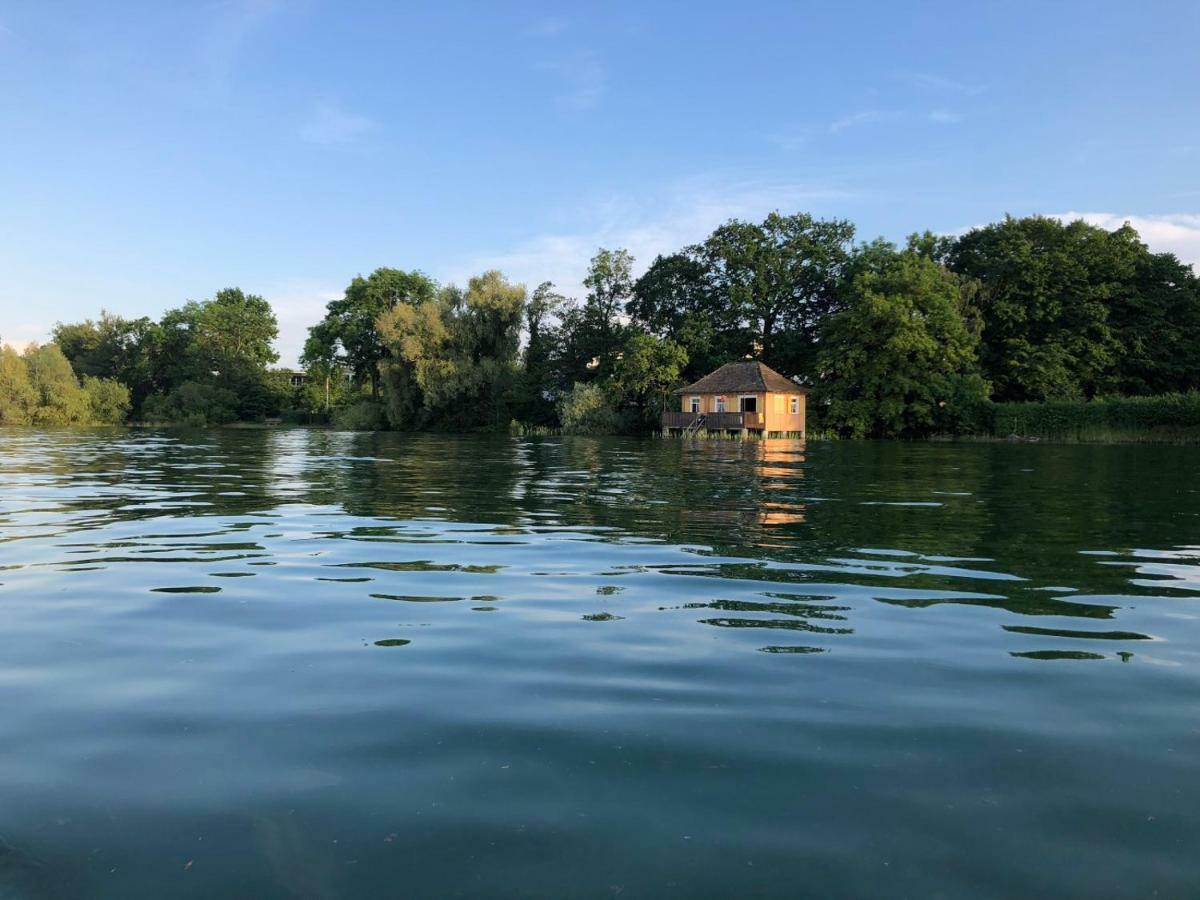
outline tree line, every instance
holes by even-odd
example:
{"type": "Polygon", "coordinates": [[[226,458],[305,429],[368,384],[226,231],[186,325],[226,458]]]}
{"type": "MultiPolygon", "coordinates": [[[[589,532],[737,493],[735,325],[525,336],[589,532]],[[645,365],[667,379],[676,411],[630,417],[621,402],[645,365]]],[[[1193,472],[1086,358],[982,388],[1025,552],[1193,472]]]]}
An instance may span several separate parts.
{"type": "MultiPolygon", "coordinates": [[[[858,242],[853,224],[844,220],[772,213],[760,222],[728,221],[699,243],[656,258],[639,278],[627,250],[601,248],[589,263],[582,299],[570,298],[545,281],[530,292],[493,270],[470,279],[465,287],[439,284],[418,270],[382,268],[355,278],[312,327],[301,357],[308,381],[296,387],[271,370],[276,323],[267,301],[233,288],[167,312],[159,322],[103,314],[99,320],[56,326],[52,344],[69,363],[80,392],[111,384],[128,390],[127,415],[138,421],[207,423],[280,416],[311,422],[330,418],[341,427],[419,430],[504,430],[519,426],[583,432],[639,431],[655,427],[671,391],[731,360],[754,357],[811,387],[810,426],[853,436],[914,436],[981,431],[994,404],[1184,393],[1200,389],[1200,283],[1191,267],[1170,254],[1151,252],[1129,224],[1114,230],[1043,217],[1008,218],[954,237],[916,233],[903,246],[882,240],[858,242]]],[[[16,370],[6,353],[3,378],[16,370]]]]}

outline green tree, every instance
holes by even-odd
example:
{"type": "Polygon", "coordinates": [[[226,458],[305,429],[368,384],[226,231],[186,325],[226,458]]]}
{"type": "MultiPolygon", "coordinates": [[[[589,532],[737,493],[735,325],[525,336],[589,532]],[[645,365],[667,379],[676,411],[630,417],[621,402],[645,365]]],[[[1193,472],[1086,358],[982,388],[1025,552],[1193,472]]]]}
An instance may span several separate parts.
{"type": "Polygon", "coordinates": [[[515,398],[516,414],[521,421],[529,424],[546,425],[554,421],[556,388],[555,379],[555,349],[561,341],[561,329],[556,326],[555,317],[566,304],[566,298],[554,290],[554,284],[548,281],[540,284],[534,291],[525,307],[525,328],[527,337],[515,398]]]}
{"type": "Polygon", "coordinates": [[[619,420],[609,393],[601,383],[577,383],[559,402],[559,416],[563,431],[568,434],[591,435],[614,434],[618,429],[619,420]]]}
{"type": "Polygon", "coordinates": [[[822,328],[818,361],[822,377],[817,398],[828,425],[849,436],[906,437],[962,430],[970,426],[988,395],[988,386],[977,370],[978,335],[964,314],[964,296],[969,290],[958,277],[914,250],[896,254],[879,272],[866,271],[856,278],[847,308],[831,317],[822,328]]]}
{"type": "Polygon", "coordinates": [[[37,395],[31,382],[25,361],[15,349],[7,344],[0,348],[0,425],[27,425],[33,422],[33,411],[37,403],[37,395]]]}
{"type": "Polygon", "coordinates": [[[1089,397],[1113,387],[1112,374],[1122,346],[1109,321],[1111,307],[1122,300],[1135,271],[1139,250],[1132,228],[1110,233],[1079,220],[1065,224],[1056,219],[1034,216],[1018,219],[1012,217],[961,236],[948,254],[949,268],[980,282],[979,304],[983,322],[981,360],[985,376],[993,383],[997,401],[1016,401],[1089,397]]]}
{"type": "Polygon", "coordinates": [[[86,424],[90,418],[90,407],[89,402],[69,362],[55,343],[42,345],[30,345],[23,355],[34,397],[31,419],[34,425],[53,425],[86,424]]]}
{"type": "Polygon", "coordinates": [[[359,383],[370,382],[372,397],[378,397],[380,384],[380,363],[389,353],[378,328],[379,318],[399,305],[418,306],[434,299],[437,292],[435,283],[418,271],[407,272],[388,268],[379,268],[366,278],[357,275],[346,289],[343,297],[331,301],[327,306],[326,317],[312,327],[302,355],[304,365],[339,363],[348,368],[359,383]]]}
{"type": "Polygon", "coordinates": [[[1181,262],[1172,254],[1153,254],[1140,243],[1131,279],[1109,310],[1109,323],[1120,346],[1111,381],[1119,393],[1141,395],[1200,390],[1200,283],[1190,266],[1181,262]]]}
{"type": "Polygon", "coordinates": [[[115,379],[84,376],[82,388],[87,398],[89,411],[89,421],[94,424],[104,424],[113,425],[123,423],[128,416],[131,406],[130,389],[115,379]]]}
{"type": "Polygon", "coordinates": [[[616,368],[614,382],[624,401],[635,409],[641,426],[656,427],[662,412],[668,405],[669,391],[680,384],[680,376],[687,363],[687,352],[674,341],[636,332],[626,342],[616,368]]]}
{"type": "Polygon", "coordinates": [[[825,318],[838,310],[842,272],[850,258],[850,249],[855,227],[845,220],[818,220],[807,214],[784,215],[774,212],[759,224],[733,220],[717,228],[699,250],[711,274],[718,301],[730,307],[753,341],[750,349],[768,364],[789,374],[811,372],[819,330],[825,318]]]}
{"type": "Polygon", "coordinates": [[[498,271],[490,271],[471,279],[465,293],[451,287],[442,290],[436,298],[417,305],[399,304],[380,316],[378,329],[392,356],[383,366],[389,414],[395,427],[434,427],[458,430],[493,429],[507,426],[525,298],[525,286],[508,283],[498,271]]]}
{"type": "Polygon", "coordinates": [[[633,295],[626,308],[631,318],[650,333],[677,343],[688,355],[687,375],[694,380],[731,359],[744,357],[751,350],[754,338],[738,317],[735,307],[721,298],[714,285],[715,277],[698,247],[690,247],[677,253],[657,257],[648,269],[634,284],[633,295]]]}
{"type": "Polygon", "coordinates": [[[156,378],[157,358],[161,341],[161,327],[146,317],[131,320],[102,310],[99,320],[55,325],[53,338],[70,362],[77,376],[115,379],[129,388],[132,408],[138,410],[145,398],[162,387],[156,378]]]}
{"type": "Polygon", "coordinates": [[[633,282],[632,273],[633,257],[624,249],[612,250],[600,248],[592,259],[583,283],[587,290],[586,298],[578,316],[572,321],[576,330],[575,341],[584,364],[581,374],[585,377],[606,377],[613,372],[623,337],[624,326],[620,318],[632,293],[633,282]]]}

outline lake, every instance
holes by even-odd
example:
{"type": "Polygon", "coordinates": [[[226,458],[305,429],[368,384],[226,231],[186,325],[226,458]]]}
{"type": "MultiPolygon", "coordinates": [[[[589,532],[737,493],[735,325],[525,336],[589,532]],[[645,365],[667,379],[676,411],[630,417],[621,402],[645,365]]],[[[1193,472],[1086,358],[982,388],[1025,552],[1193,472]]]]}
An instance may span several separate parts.
{"type": "Polygon", "coordinates": [[[1200,449],[1165,446],[469,438],[283,430],[184,432],[0,430],[0,897],[280,897],[1185,896],[1200,885],[1200,449]]]}

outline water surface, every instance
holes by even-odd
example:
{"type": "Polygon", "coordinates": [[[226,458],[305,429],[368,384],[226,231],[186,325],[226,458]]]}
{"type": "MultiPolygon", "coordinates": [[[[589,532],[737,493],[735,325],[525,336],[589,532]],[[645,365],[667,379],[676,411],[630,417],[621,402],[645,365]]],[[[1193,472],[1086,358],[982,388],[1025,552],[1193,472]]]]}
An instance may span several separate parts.
{"type": "Polygon", "coordinates": [[[0,445],[0,897],[679,896],[1186,896],[1200,883],[1200,658],[1200,454],[1192,448],[625,440],[414,437],[283,430],[188,433],[4,430],[0,445]]]}

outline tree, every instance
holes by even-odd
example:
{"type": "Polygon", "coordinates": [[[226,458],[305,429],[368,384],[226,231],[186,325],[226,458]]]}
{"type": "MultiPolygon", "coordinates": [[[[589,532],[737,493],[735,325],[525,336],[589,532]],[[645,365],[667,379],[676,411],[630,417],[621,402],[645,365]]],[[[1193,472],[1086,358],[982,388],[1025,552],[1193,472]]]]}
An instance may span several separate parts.
{"type": "Polygon", "coordinates": [[[911,250],[898,254],[878,272],[867,271],[857,277],[847,308],[831,317],[822,329],[818,360],[821,376],[818,401],[826,407],[826,421],[835,429],[850,436],[905,437],[962,430],[971,424],[989,389],[979,373],[977,359],[978,333],[969,326],[964,311],[964,287],[962,280],[925,256],[911,250]]]}
{"type": "Polygon", "coordinates": [[[817,220],[807,214],[784,216],[776,212],[757,224],[733,220],[715,229],[699,251],[712,275],[718,302],[728,305],[752,338],[751,351],[768,364],[791,374],[811,371],[818,333],[824,319],[839,309],[839,283],[848,260],[855,227],[845,220],[817,220]]]}
{"type": "Polygon", "coordinates": [[[379,364],[389,353],[377,325],[381,316],[400,305],[417,306],[434,299],[437,291],[435,283],[418,271],[407,272],[381,267],[366,278],[359,276],[354,278],[342,297],[329,302],[325,318],[312,327],[301,358],[303,365],[340,363],[346,366],[360,383],[370,381],[372,397],[378,397],[380,382],[379,364]]]}
{"type": "Polygon", "coordinates": [[[70,362],[77,376],[81,378],[92,377],[118,380],[129,389],[132,409],[139,410],[146,397],[162,388],[155,375],[161,342],[161,327],[146,317],[130,320],[103,310],[98,321],[87,320],[79,323],[57,324],[53,332],[53,339],[70,362]]]}
{"type": "Polygon", "coordinates": [[[269,303],[260,296],[244,293],[240,288],[227,288],[217,292],[214,298],[198,305],[193,323],[193,339],[199,352],[204,355],[206,364],[210,364],[219,371],[228,370],[243,376],[263,372],[268,365],[277,362],[278,356],[272,345],[278,334],[277,320],[269,303]]]}
{"type": "Polygon", "coordinates": [[[620,318],[631,295],[633,286],[632,271],[633,258],[625,249],[611,250],[601,248],[591,260],[588,272],[583,281],[587,291],[586,299],[575,325],[578,331],[576,341],[585,361],[585,373],[597,377],[605,377],[611,374],[616,362],[616,355],[622,340],[623,324],[620,318]],[[589,365],[594,360],[595,366],[589,365]]]}
{"type": "Polygon", "coordinates": [[[33,410],[37,402],[37,395],[30,381],[28,369],[25,362],[15,349],[7,344],[0,348],[0,425],[27,425],[33,422],[33,410]]]}
{"type": "Polygon", "coordinates": [[[1113,386],[1112,372],[1122,346],[1109,321],[1110,308],[1121,301],[1134,274],[1138,255],[1136,235],[1130,228],[1110,233],[1079,220],[1065,225],[1057,219],[1036,216],[1006,221],[973,230],[959,239],[948,255],[950,269],[980,281],[979,305],[983,321],[981,360],[984,374],[993,384],[997,401],[1017,401],[1091,397],[1113,386]]]}
{"type": "Polygon", "coordinates": [[[568,434],[591,435],[614,434],[618,429],[618,418],[610,397],[604,386],[599,383],[584,384],[578,382],[561,400],[559,406],[559,416],[563,431],[568,434]]]}
{"type": "Polygon", "coordinates": [[[69,362],[55,343],[42,345],[30,344],[23,356],[33,394],[31,420],[34,425],[53,425],[86,424],[90,418],[90,404],[69,362]]]}
{"type": "Polygon", "coordinates": [[[380,316],[377,328],[391,355],[381,367],[387,384],[388,413],[396,427],[437,427],[467,430],[508,426],[508,404],[512,389],[525,296],[525,286],[509,284],[497,270],[470,279],[466,293],[448,286],[436,298],[417,305],[399,304],[380,316]]]}
{"type": "Polygon", "coordinates": [[[1121,348],[1112,373],[1111,382],[1121,394],[1157,394],[1200,390],[1200,283],[1190,266],[1181,262],[1172,254],[1153,254],[1140,243],[1131,279],[1109,308],[1109,323],[1121,348]]]}
{"type": "Polygon", "coordinates": [[[89,421],[94,424],[116,425],[124,422],[131,408],[130,389],[123,384],[113,379],[84,376],[82,388],[87,398],[89,411],[89,421]]]}
{"type": "Polygon", "coordinates": [[[714,285],[715,278],[697,247],[691,247],[674,254],[657,257],[643,276],[635,282],[632,296],[626,308],[631,318],[651,334],[674,341],[686,351],[689,361],[687,374],[695,379],[733,358],[741,358],[752,349],[753,337],[740,321],[735,308],[721,299],[714,285]]]}
{"type": "Polygon", "coordinates": [[[567,302],[566,298],[555,291],[553,283],[546,281],[537,286],[525,307],[525,328],[527,337],[514,402],[518,418],[527,424],[546,425],[553,421],[555,413],[554,399],[556,392],[554,365],[555,351],[561,340],[561,329],[555,326],[554,318],[567,302]]]}
{"type": "Polygon", "coordinates": [[[634,333],[626,342],[616,369],[614,382],[621,395],[636,410],[642,425],[656,427],[661,412],[667,407],[669,391],[680,383],[680,376],[688,360],[686,351],[673,341],[642,333],[634,333]]]}

